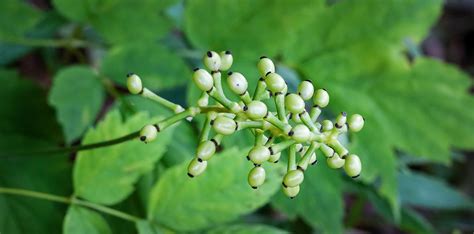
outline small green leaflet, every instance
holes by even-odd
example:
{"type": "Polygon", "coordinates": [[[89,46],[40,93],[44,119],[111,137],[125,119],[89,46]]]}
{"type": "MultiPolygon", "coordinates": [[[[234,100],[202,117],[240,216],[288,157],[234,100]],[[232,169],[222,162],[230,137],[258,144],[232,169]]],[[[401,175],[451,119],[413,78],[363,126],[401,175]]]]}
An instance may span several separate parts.
{"type": "Polygon", "coordinates": [[[89,209],[74,205],[71,205],[69,208],[64,220],[63,229],[64,234],[85,234],[83,233],[92,234],[110,234],[112,233],[109,226],[104,218],[98,213],[89,209]]]}
{"type": "Polygon", "coordinates": [[[49,95],[49,103],[56,109],[59,122],[63,127],[63,132],[68,143],[70,143],[78,138],[84,133],[86,129],[92,125],[96,118],[104,101],[105,95],[100,79],[96,73],[88,67],[82,66],[72,66],[59,71],[54,78],[52,88],[49,95]]]}

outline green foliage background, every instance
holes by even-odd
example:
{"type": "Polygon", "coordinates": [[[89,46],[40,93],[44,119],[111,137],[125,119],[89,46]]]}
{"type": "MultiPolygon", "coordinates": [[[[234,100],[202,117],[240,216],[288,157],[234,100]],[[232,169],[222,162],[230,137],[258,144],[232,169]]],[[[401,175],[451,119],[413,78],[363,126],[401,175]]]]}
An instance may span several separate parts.
{"type": "Polygon", "coordinates": [[[351,229],[363,228],[373,218],[365,216],[364,205],[371,207],[382,224],[411,233],[447,232],[454,229],[473,230],[474,224],[459,217],[467,214],[471,219],[474,206],[471,198],[454,189],[436,173],[428,174],[412,170],[412,164],[439,168],[449,167],[460,150],[474,150],[474,98],[468,93],[473,81],[456,67],[416,53],[416,47],[426,36],[441,13],[442,0],[348,0],[327,2],[323,0],[241,0],[145,1],[125,0],[53,0],[51,9],[42,10],[21,0],[2,0],[0,4],[0,135],[0,186],[21,188],[81,199],[117,209],[142,218],[133,224],[88,208],[10,195],[0,194],[0,233],[166,233],[179,232],[232,233],[271,233],[306,232],[341,233],[351,229]],[[366,125],[362,132],[349,136],[347,146],[361,157],[364,169],[360,179],[353,182],[337,171],[331,170],[322,162],[309,170],[299,196],[292,201],[284,197],[279,189],[283,169],[279,166],[269,167],[266,185],[253,191],[245,182],[249,166],[243,159],[249,145],[245,135],[223,142],[224,150],[210,162],[209,170],[202,176],[192,180],[187,177],[185,168],[196,147],[197,124],[184,122],[160,135],[158,141],[147,145],[134,141],[110,147],[80,152],[74,155],[66,153],[50,154],[14,153],[103,141],[130,133],[171,113],[148,101],[128,95],[123,88],[126,73],[133,71],[143,78],[145,86],[178,103],[191,105],[197,94],[191,83],[191,68],[201,65],[200,57],[207,50],[228,50],[234,52],[233,70],[242,72],[252,85],[258,79],[255,63],[262,54],[277,60],[277,71],[283,74],[291,86],[298,80],[311,79],[318,88],[327,88],[332,98],[326,115],[329,119],[340,110],[365,115],[366,125]],[[38,79],[42,74],[19,75],[14,62],[31,53],[38,53],[42,59],[40,71],[46,79],[38,79]],[[444,222],[434,222],[439,217],[447,217],[444,222]],[[410,61],[405,54],[415,56],[410,61]]]}

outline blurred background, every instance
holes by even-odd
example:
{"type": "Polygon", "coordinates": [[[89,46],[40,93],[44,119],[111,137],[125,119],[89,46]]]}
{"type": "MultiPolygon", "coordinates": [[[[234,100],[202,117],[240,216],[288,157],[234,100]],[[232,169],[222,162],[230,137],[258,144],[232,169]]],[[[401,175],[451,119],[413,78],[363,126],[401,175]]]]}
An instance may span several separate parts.
{"type": "Polygon", "coordinates": [[[141,219],[124,221],[112,215],[77,206],[0,193],[0,233],[307,233],[474,233],[474,171],[474,97],[474,0],[387,0],[299,0],[255,1],[197,0],[193,1],[173,0],[91,0],[79,1],[57,0],[2,0],[0,4],[0,117],[0,187],[20,188],[68,197],[72,195],[102,206],[109,206],[141,219]],[[265,55],[277,61],[277,73],[283,74],[292,92],[300,80],[311,79],[318,88],[327,88],[332,100],[322,117],[332,119],[341,111],[363,114],[367,124],[360,133],[348,135],[344,140],[349,149],[361,157],[363,169],[360,179],[352,180],[339,171],[329,169],[322,157],[316,166],[309,168],[299,196],[291,201],[281,194],[278,166],[269,171],[274,177],[257,193],[246,184],[249,165],[245,164],[244,153],[252,143],[252,138],[244,134],[225,139],[220,154],[208,172],[196,181],[188,181],[184,168],[194,155],[201,119],[175,127],[147,148],[136,142],[128,142],[123,145],[76,153],[70,148],[81,144],[104,141],[135,131],[145,124],[171,114],[155,104],[129,94],[124,86],[127,72],[135,72],[143,78],[144,85],[164,97],[184,106],[193,106],[199,94],[190,81],[193,67],[202,67],[201,58],[207,50],[231,50],[234,57],[233,71],[240,71],[247,77],[252,91],[258,79],[256,64],[260,56],[265,55]]]}

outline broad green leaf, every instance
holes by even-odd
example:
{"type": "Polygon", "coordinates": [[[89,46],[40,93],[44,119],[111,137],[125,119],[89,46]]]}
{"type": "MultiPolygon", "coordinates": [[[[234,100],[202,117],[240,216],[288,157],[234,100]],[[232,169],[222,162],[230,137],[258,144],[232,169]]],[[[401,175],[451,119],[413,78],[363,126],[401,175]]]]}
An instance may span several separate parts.
{"type": "MultiPolygon", "coordinates": [[[[378,41],[382,41],[392,44],[397,44],[400,48],[406,37],[418,42],[428,33],[430,26],[434,23],[440,13],[442,2],[441,0],[433,0],[429,1],[421,0],[388,0],[384,1],[374,0],[364,0],[362,1],[342,1],[322,10],[314,9],[313,14],[307,17],[306,24],[300,27],[297,35],[296,40],[292,41],[285,52],[288,59],[295,63],[308,60],[315,59],[324,54],[329,54],[344,50],[354,44],[364,44],[369,45],[374,42],[378,41]]],[[[370,52],[365,55],[370,57],[370,52]]]]}
{"type": "Polygon", "coordinates": [[[309,1],[299,0],[295,1],[285,0],[272,1],[268,0],[255,1],[249,0],[242,1],[210,0],[198,0],[186,2],[185,17],[185,31],[193,45],[204,50],[212,49],[215,50],[225,50],[230,49],[237,55],[243,55],[252,56],[256,61],[261,55],[274,56],[286,45],[297,37],[300,36],[296,33],[307,19],[318,10],[322,9],[325,1],[309,1]]]}
{"type": "MultiPolygon", "coordinates": [[[[63,196],[69,196],[71,193],[70,182],[71,166],[67,155],[63,154],[46,155],[28,154],[24,152],[21,154],[7,153],[28,147],[28,151],[34,151],[42,149],[54,147],[54,144],[44,140],[16,134],[4,134],[3,131],[0,135],[0,187],[6,187],[24,189],[63,196]]],[[[9,194],[0,194],[0,233],[28,234],[33,233],[61,233],[61,227],[63,218],[66,212],[66,205],[34,198],[9,194]]]]}
{"type": "Polygon", "coordinates": [[[41,13],[40,11],[24,1],[18,0],[4,0],[0,2],[0,41],[5,40],[12,41],[16,38],[20,38],[39,21],[41,17],[41,13]]]}
{"type": "Polygon", "coordinates": [[[112,233],[109,226],[105,220],[101,215],[94,211],[78,206],[73,205],[69,207],[69,208],[64,220],[63,232],[66,234],[81,234],[85,233],[92,234],[107,234],[112,233]]]}
{"type": "Polygon", "coordinates": [[[91,24],[107,42],[120,44],[132,42],[143,41],[151,42],[163,36],[169,29],[171,25],[165,16],[164,9],[175,2],[172,0],[161,1],[147,0],[138,2],[133,0],[108,0],[104,1],[98,0],[72,1],[64,0],[54,0],[53,3],[60,13],[72,20],[81,22],[91,24]]]}
{"type": "Polygon", "coordinates": [[[205,173],[195,178],[190,178],[186,175],[188,161],[167,170],[161,177],[151,192],[148,213],[150,219],[178,231],[185,231],[198,230],[234,220],[240,216],[251,212],[265,204],[280,186],[283,173],[283,167],[276,165],[265,166],[267,174],[265,184],[254,191],[247,183],[247,175],[252,166],[244,157],[248,149],[241,149],[233,148],[214,156],[209,162],[205,173]]]}
{"type": "MultiPolygon", "coordinates": [[[[153,169],[154,163],[161,158],[164,153],[172,135],[172,129],[169,129],[159,134],[156,140],[150,144],[145,144],[137,139],[108,147],[85,151],[79,153],[75,164],[73,177],[75,194],[90,201],[109,205],[117,203],[127,197],[134,189],[134,184],[139,178],[143,174],[153,169]]],[[[98,125],[95,129],[90,129],[86,134],[81,144],[94,143],[112,139],[123,136],[141,129],[144,125],[156,123],[158,118],[149,118],[147,114],[143,113],[139,113],[123,122],[121,117],[118,111],[111,111],[106,116],[98,125]]]]}
{"type": "Polygon", "coordinates": [[[452,188],[442,181],[427,175],[411,172],[413,173],[400,173],[398,177],[400,186],[400,197],[403,204],[433,209],[446,209],[450,210],[459,209],[474,209],[474,202],[466,196],[452,188]]]}
{"type": "MultiPolygon", "coordinates": [[[[3,70],[0,69],[0,83],[3,89],[0,93],[0,115],[2,118],[0,122],[0,133],[5,134],[24,135],[33,138],[48,140],[55,142],[61,142],[61,129],[55,120],[54,112],[47,104],[47,99],[46,92],[30,81],[19,77],[17,73],[13,71],[3,70]]],[[[19,149],[25,149],[22,145],[19,149]]]]}
{"type": "Polygon", "coordinates": [[[318,164],[309,167],[305,172],[305,179],[303,183],[300,187],[300,193],[294,199],[290,199],[281,192],[276,195],[272,203],[273,206],[291,217],[299,216],[309,224],[315,228],[321,230],[325,233],[343,233],[343,227],[342,222],[344,211],[344,206],[342,194],[342,182],[339,171],[333,170],[327,167],[324,156],[320,156],[318,164]]]}
{"type": "Polygon", "coordinates": [[[191,75],[190,70],[181,58],[170,52],[165,48],[157,44],[138,44],[136,43],[132,45],[122,46],[116,47],[110,50],[105,57],[101,69],[102,73],[118,83],[124,85],[126,84],[126,76],[129,72],[133,72],[141,77],[145,87],[153,90],[170,88],[178,85],[182,85],[191,80],[191,75]]]}
{"type": "Polygon", "coordinates": [[[215,228],[214,228],[204,233],[209,234],[284,234],[289,232],[274,227],[265,225],[257,224],[233,224],[235,225],[223,226],[215,228]]]}
{"type": "Polygon", "coordinates": [[[86,129],[92,125],[96,118],[104,101],[105,94],[98,76],[95,72],[88,67],[82,66],[72,66],[59,71],[54,78],[52,88],[49,95],[49,103],[56,109],[59,122],[62,124],[64,134],[68,143],[70,143],[82,135],[86,129]]]}

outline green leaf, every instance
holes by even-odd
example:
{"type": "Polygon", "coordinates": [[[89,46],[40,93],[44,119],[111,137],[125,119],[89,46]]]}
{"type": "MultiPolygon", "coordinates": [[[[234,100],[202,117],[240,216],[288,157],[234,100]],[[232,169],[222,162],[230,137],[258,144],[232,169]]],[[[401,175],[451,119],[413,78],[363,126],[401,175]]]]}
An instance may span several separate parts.
{"type": "Polygon", "coordinates": [[[0,40],[5,39],[9,40],[13,38],[20,37],[35,25],[41,18],[41,14],[39,10],[34,8],[33,6],[23,1],[15,0],[4,0],[0,2],[0,40]]]}
{"type": "MultiPolygon", "coordinates": [[[[19,77],[17,73],[13,71],[3,70],[0,69],[0,83],[3,89],[0,93],[0,116],[2,116],[2,121],[0,121],[0,127],[2,134],[6,134],[22,135],[54,142],[61,142],[61,129],[55,120],[54,112],[47,104],[46,92],[30,81],[19,77]]],[[[24,149],[23,145],[18,149],[24,149]]]]}
{"type": "Polygon", "coordinates": [[[321,230],[325,233],[343,233],[343,228],[342,221],[344,213],[344,206],[342,194],[342,181],[340,176],[340,172],[331,169],[327,167],[324,157],[319,157],[320,162],[314,166],[309,167],[305,173],[305,180],[301,186],[300,193],[294,199],[290,199],[282,193],[278,193],[274,198],[272,204],[274,207],[291,217],[299,216],[309,224],[315,228],[321,230]]]}
{"type": "Polygon", "coordinates": [[[58,11],[71,20],[91,24],[107,42],[120,44],[141,41],[151,42],[163,36],[169,29],[171,25],[165,16],[164,9],[174,3],[174,0],[160,1],[148,0],[137,2],[133,0],[107,0],[105,1],[97,0],[75,1],[61,0],[54,0],[53,3],[58,11]]]}
{"type": "Polygon", "coordinates": [[[303,23],[307,21],[308,17],[315,13],[314,10],[323,6],[325,1],[319,0],[310,2],[303,0],[292,1],[288,0],[269,1],[271,0],[258,1],[246,0],[244,1],[208,0],[187,1],[185,12],[185,31],[191,42],[195,46],[204,50],[212,49],[217,50],[225,50],[229,49],[239,56],[245,55],[254,57],[255,61],[262,55],[274,56],[291,41],[300,36],[294,32],[299,30],[303,23]]]}
{"type": "MultiPolygon", "coordinates": [[[[67,155],[62,154],[50,155],[45,155],[27,154],[17,155],[10,152],[27,147],[31,152],[40,149],[55,147],[54,145],[42,139],[38,139],[16,134],[4,134],[3,131],[0,135],[0,175],[0,187],[18,188],[59,195],[68,197],[71,193],[70,182],[71,166],[67,155]]],[[[0,233],[22,233],[26,234],[35,233],[61,233],[61,227],[63,218],[66,212],[66,205],[52,202],[23,196],[0,194],[0,212],[3,216],[0,220],[0,233]]]]}
{"type": "Polygon", "coordinates": [[[136,227],[138,231],[139,234],[158,234],[167,233],[155,225],[153,225],[148,221],[138,221],[140,222],[136,222],[136,227]]]}
{"type": "Polygon", "coordinates": [[[190,70],[186,65],[182,59],[175,54],[171,53],[165,48],[160,45],[154,44],[128,44],[130,45],[116,47],[110,50],[105,57],[101,69],[102,73],[118,83],[124,85],[126,84],[126,74],[133,72],[141,77],[145,87],[153,90],[170,88],[178,85],[182,85],[191,80],[191,75],[190,70]]]}
{"type": "Polygon", "coordinates": [[[65,217],[64,223],[63,230],[65,234],[80,234],[84,233],[93,234],[105,234],[112,233],[109,226],[105,220],[101,215],[94,211],[84,208],[78,206],[72,205],[69,209],[65,217]]]}
{"type": "Polygon", "coordinates": [[[274,227],[260,224],[254,224],[250,225],[246,224],[233,224],[235,225],[223,226],[215,228],[214,228],[204,233],[209,234],[284,234],[289,232],[274,227]]]}
{"type": "Polygon", "coordinates": [[[59,71],[54,78],[52,88],[49,95],[49,102],[57,111],[58,120],[62,124],[64,134],[68,143],[80,137],[88,127],[92,125],[96,118],[104,101],[105,95],[102,85],[97,74],[88,67],[82,66],[72,66],[59,71]]]}
{"type": "MultiPolygon", "coordinates": [[[[369,45],[375,42],[382,41],[388,44],[394,44],[401,47],[404,39],[409,38],[417,42],[421,41],[429,31],[429,27],[435,22],[440,13],[443,1],[439,0],[426,1],[422,0],[389,0],[385,1],[371,0],[365,0],[361,1],[342,1],[324,9],[317,8],[313,10],[313,14],[309,15],[303,26],[299,27],[298,36],[290,44],[285,52],[288,59],[295,63],[318,58],[322,55],[341,52],[355,44],[364,44],[369,45]]],[[[370,53],[364,53],[364,57],[371,58],[370,53]]],[[[325,70],[333,70],[328,68],[325,70]]]]}
{"type": "Polygon", "coordinates": [[[403,4],[398,1],[387,1],[383,2],[368,0],[362,4],[351,1],[344,1],[329,8],[323,16],[326,22],[342,22],[334,25],[321,25],[316,32],[302,34],[306,42],[300,41],[290,53],[289,60],[299,63],[299,68],[307,78],[312,78],[319,87],[325,87],[331,95],[331,110],[338,111],[344,110],[350,113],[362,113],[366,119],[366,127],[359,133],[353,135],[351,149],[361,157],[363,166],[362,179],[368,183],[380,178],[382,182],[378,191],[390,201],[395,217],[399,215],[396,175],[397,162],[394,156],[394,148],[433,161],[447,164],[450,160],[450,147],[471,148],[474,136],[467,133],[473,131],[474,115],[471,110],[466,110],[465,106],[472,106],[473,98],[468,95],[469,82],[468,77],[457,70],[440,62],[419,57],[410,65],[403,53],[404,49],[403,41],[409,39],[418,42],[427,32],[429,27],[439,15],[441,1],[405,0],[403,4]],[[413,19],[417,19],[415,25],[413,19]]]}
{"type": "Polygon", "coordinates": [[[449,210],[460,209],[474,209],[474,204],[471,199],[452,188],[442,181],[427,175],[411,172],[413,173],[400,173],[398,177],[400,185],[400,197],[403,204],[433,209],[445,209],[449,210]]]}
{"type": "MultiPolygon", "coordinates": [[[[75,164],[73,177],[75,194],[90,201],[109,205],[117,203],[127,197],[134,189],[134,184],[139,178],[143,174],[153,169],[154,163],[159,160],[166,150],[166,147],[171,139],[172,129],[167,129],[166,131],[159,134],[157,140],[146,145],[138,140],[133,140],[116,145],[108,147],[85,151],[79,153],[75,164]]],[[[118,111],[111,111],[107,115],[98,125],[95,129],[90,129],[86,134],[83,140],[82,144],[94,143],[112,139],[123,136],[140,129],[145,125],[155,123],[159,120],[156,118],[150,119],[146,113],[140,113],[123,122],[118,111]]]]}
{"type": "Polygon", "coordinates": [[[265,184],[254,191],[246,182],[247,175],[252,166],[244,158],[244,153],[249,150],[232,148],[223,152],[222,154],[216,155],[209,161],[208,166],[204,174],[195,178],[190,178],[186,175],[188,161],[167,170],[162,176],[151,192],[148,211],[148,217],[165,226],[180,231],[186,231],[197,230],[234,220],[240,216],[251,212],[265,204],[280,186],[284,172],[282,166],[274,165],[266,167],[267,175],[265,184]]]}

